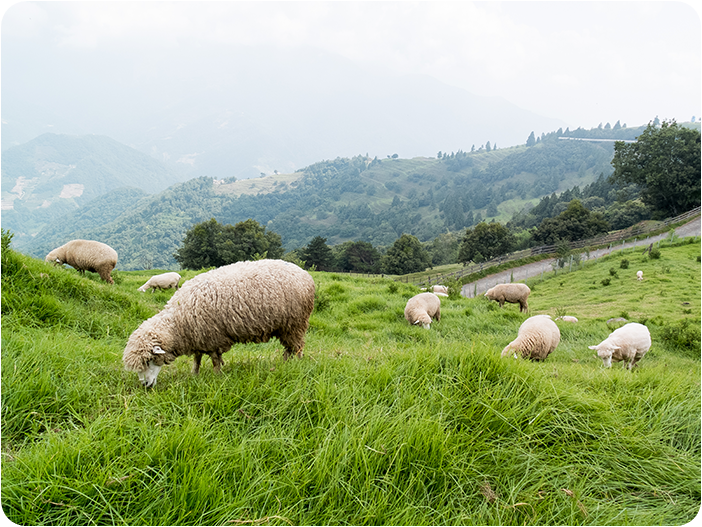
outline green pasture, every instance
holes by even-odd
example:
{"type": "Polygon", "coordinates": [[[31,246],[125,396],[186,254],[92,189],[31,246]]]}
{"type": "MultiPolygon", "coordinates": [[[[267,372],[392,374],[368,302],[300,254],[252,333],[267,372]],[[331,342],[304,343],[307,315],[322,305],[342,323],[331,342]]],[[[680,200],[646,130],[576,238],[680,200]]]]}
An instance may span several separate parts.
{"type": "Polygon", "coordinates": [[[280,343],[235,345],[226,355],[222,374],[215,374],[206,360],[198,377],[190,375],[190,358],[182,357],[161,371],[156,387],[148,391],[121,364],[122,351],[130,332],[164,305],[174,290],[142,293],[135,290],[157,271],[114,272],[115,286],[105,285],[94,273],[83,276],[4,249],[2,257],[2,508],[8,518],[19,525],[418,525],[680,525],[692,521],[700,509],[700,242],[662,246],[660,259],[619,253],[584,265],[582,269],[531,283],[530,315],[521,314],[517,305],[500,306],[485,299],[442,298],[442,318],[428,330],[409,325],[402,316],[406,300],[420,291],[416,287],[387,279],[312,272],[318,289],[303,359],[284,362],[280,343]],[[589,348],[608,336],[607,319],[620,316],[649,326],[654,345],[632,373],[617,364],[607,371],[589,348]],[[501,349],[515,338],[520,323],[532,314],[575,315],[578,324],[559,323],[562,343],[544,363],[499,358],[501,349]],[[638,269],[644,272],[644,282],[635,280],[638,269]]]}

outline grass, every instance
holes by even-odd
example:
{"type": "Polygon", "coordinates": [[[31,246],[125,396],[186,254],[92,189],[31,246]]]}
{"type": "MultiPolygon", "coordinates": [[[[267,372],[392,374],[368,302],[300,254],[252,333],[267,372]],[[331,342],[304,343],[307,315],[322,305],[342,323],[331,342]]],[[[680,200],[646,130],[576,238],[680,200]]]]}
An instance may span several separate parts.
{"type": "Polygon", "coordinates": [[[629,270],[620,269],[617,254],[572,272],[534,283],[529,314],[576,314],[579,324],[559,323],[563,339],[555,352],[542,364],[499,357],[526,316],[510,303],[502,309],[485,299],[442,299],[442,318],[428,331],[408,325],[402,316],[405,303],[419,288],[385,279],[313,272],[318,292],[303,359],[283,362],[280,343],[235,345],[219,376],[206,364],[197,378],[190,374],[190,361],[183,357],[161,371],[156,388],[147,391],[121,366],[121,354],[130,332],[164,305],[173,290],[143,294],[135,291],[153,272],[114,272],[116,286],[107,286],[91,273],[85,277],[6,250],[2,262],[2,503],[5,514],[17,524],[216,525],[299,524],[373,525],[458,524],[678,525],[692,521],[700,508],[700,262],[700,242],[662,247],[659,261],[628,254],[629,270]],[[647,323],[655,344],[633,373],[616,365],[608,371],[586,346],[599,343],[609,332],[605,320],[626,312],[628,319],[647,323]],[[603,277],[612,277],[611,286],[600,285],[603,277]],[[638,269],[644,271],[644,282],[635,280],[638,269]]]}

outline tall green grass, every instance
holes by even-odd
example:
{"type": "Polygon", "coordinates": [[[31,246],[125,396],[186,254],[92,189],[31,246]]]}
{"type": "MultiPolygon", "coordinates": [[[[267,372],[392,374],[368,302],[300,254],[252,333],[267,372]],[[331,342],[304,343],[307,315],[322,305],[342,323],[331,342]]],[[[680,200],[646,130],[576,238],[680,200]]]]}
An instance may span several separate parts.
{"type": "Polygon", "coordinates": [[[140,294],[136,288],[155,272],[114,272],[116,286],[7,251],[2,255],[2,504],[5,514],[17,524],[138,524],[142,525],[373,524],[504,524],[641,525],[682,524],[692,520],[700,508],[700,363],[699,344],[700,292],[700,243],[661,248],[661,260],[645,261],[629,254],[630,269],[620,269],[617,257],[535,284],[530,299],[531,314],[564,312],[578,316],[579,324],[559,323],[563,341],[544,363],[499,358],[501,349],[512,340],[525,317],[514,304],[500,307],[484,299],[442,299],[442,318],[428,331],[408,324],[403,318],[404,303],[418,291],[417,287],[385,280],[313,272],[318,293],[303,359],[283,362],[280,343],[236,345],[226,356],[222,374],[216,375],[207,364],[195,378],[185,357],[162,370],[156,388],[147,391],[121,365],[121,354],[130,332],[164,305],[173,291],[140,294]],[[588,348],[608,335],[606,319],[626,313],[631,321],[643,321],[651,328],[654,345],[633,373],[616,366],[607,371],[588,348]],[[609,287],[599,283],[612,266],[620,270],[609,287]],[[688,339],[671,339],[686,320],[688,339]],[[644,282],[635,280],[638,269],[644,270],[644,282]]]}

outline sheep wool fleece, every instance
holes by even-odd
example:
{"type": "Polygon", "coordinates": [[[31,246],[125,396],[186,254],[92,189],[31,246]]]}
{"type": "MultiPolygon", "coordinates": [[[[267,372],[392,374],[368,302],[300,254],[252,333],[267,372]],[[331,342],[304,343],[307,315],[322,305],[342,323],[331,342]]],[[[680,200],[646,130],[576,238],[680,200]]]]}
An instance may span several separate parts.
{"type": "Polygon", "coordinates": [[[97,241],[79,239],[70,241],[47,254],[45,261],[57,264],[68,264],[83,274],[87,271],[98,273],[101,278],[110,284],[115,284],[110,274],[117,264],[118,256],[116,251],[108,245],[97,241]]]}
{"type": "Polygon", "coordinates": [[[187,281],[175,292],[162,311],[142,323],[131,335],[123,354],[125,369],[142,373],[153,367],[158,368],[173,361],[180,355],[195,355],[194,374],[199,370],[199,361],[203,353],[211,356],[216,371],[221,364],[221,354],[229,350],[234,343],[266,342],[272,337],[277,337],[285,348],[284,358],[294,355],[301,356],[310,315],[314,306],[315,284],[310,274],[294,264],[280,260],[261,260],[238,262],[203,273],[187,281]]]}
{"type": "Polygon", "coordinates": [[[560,330],[553,320],[547,315],[536,315],[525,320],[519,328],[517,338],[505,347],[502,352],[502,357],[506,357],[512,354],[518,354],[522,357],[534,360],[545,360],[550,353],[554,351],[560,341],[560,330]]]}

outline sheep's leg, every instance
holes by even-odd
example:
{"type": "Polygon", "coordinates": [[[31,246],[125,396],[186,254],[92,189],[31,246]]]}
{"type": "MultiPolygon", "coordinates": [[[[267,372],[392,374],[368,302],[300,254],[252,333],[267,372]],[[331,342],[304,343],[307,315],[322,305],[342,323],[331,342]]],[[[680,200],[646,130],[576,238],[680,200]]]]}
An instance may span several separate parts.
{"type": "Polygon", "coordinates": [[[199,374],[202,356],[202,353],[198,352],[197,351],[194,355],[192,373],[195,375],[199,374]]]}
{"type": "Polygon", "coordinates": [[[222,358],[222,356],[220,352],[214,352],[210,354],[210,356],[213,364],[213,368],[216,373],[218,373],[221,371],[221,367],[223,363],[222,358]]]}

